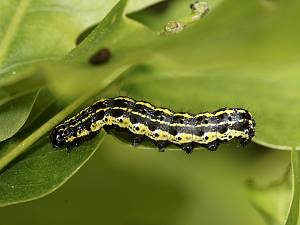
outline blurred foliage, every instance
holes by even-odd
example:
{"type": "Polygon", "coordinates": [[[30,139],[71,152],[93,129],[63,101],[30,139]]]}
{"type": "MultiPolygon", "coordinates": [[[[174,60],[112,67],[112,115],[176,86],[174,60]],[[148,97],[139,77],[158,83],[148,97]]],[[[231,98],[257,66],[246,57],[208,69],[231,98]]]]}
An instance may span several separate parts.
{"type": "Polygon", "coordinates": [[[291,171],[289,166],[282,177],[282,178],[269,183],[270,184],[259,185],[253,180],[249,180],[248,186],[250,193],[251,199],[251,203],[254,207],[263,217],[267,224],[272,225],[287,224],[285,225],[296,224],[299,216],[299,191],[300,193],[299,184],[299,172],[295,172],[299,170],[298,160],[299,162],[298,156],[299,157],[295,150],[292,153],[292,157],[291,161],[292,167],[292,171],[291,171]],[[291,189],[293,189],[293,196],[291,193],[291,189]],[[292,172],[292,176],[290,176],[292,172]]]}
{"type": "Polygon", "coordinates": [[[208,0],[211,9],[208,15],[176,35],[164,36],[156,35],[167,22],[190,16],[189,0],[168,1],[146,0],[114,1],[2,0],[0,4],[2,11],[0,15],[0,121],[2,128],[0,132],[0,205],[4,206],[45,196],[65,183],[97,150],[101,149],[85,168],[85,170],[53,195],[34,202],[0,209],[1,219],[7,224],[40,222],[45,215],[58,215],[42,222],[52,224],[83,223],[82,212],[86,215],[84,222],[100,221],[107,224],[264,224],[263,217],[268,224],[296,224],[299,212],[299,172],[297,168],[298,158],[294,151],[277,152],[271,149],[290,150],[299,146],[300,134],[298,130],[300,108],[299,103],[299,62],[299,31],[294,28],[295,22],[299,20],[299,2],[295,0],[283,1],[256,0],[243,2],[236,0],[208,0]],[[214,110],[225,106],[247,108],[254,114],[257,124],[256,144],[252,144],[242,152],[235,142],[223,146],[215,153],[199,150],[188,156],[178,151],[168,151],[164,154],[158,153],[152,146],[150,151],[140,148],[135,149],[103,133],[69,154],[65,151],[53,151],[47,135],[56,124],[99,97],[125,95],[179,111],[197,112],[214,110]],[[293,167],[292,182],[285,179],[283,183],[261,190],[252,188],[249,196],[244,182],[250,177],[268,183],[279,178],[288,164],[290,153],[293,167]],[[89,62],[91,55],[104,48],[111,52],[111,58],[104,64],[92,66],[89,62]],[[27,210],[40,212],[29,216],[27,210]],[[19,214],[19,218],[9,219],[13,214],[19,214]]]}

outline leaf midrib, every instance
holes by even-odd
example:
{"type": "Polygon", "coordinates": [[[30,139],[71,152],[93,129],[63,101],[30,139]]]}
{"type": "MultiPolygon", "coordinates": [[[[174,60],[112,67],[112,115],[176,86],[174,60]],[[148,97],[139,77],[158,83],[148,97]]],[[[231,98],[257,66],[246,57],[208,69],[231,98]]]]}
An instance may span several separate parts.
{"type": "Polygon", "coordinates": [[[25,14],[29,4],[30,4],[31,0],[20,0],[20,2],[11,21],[3,38],[1,42],[0,43],[0,68],[3,63],[5,57],[10,46],[12,42],[17,29],[18,29],[19,26],[21,21],[25,14]]]}

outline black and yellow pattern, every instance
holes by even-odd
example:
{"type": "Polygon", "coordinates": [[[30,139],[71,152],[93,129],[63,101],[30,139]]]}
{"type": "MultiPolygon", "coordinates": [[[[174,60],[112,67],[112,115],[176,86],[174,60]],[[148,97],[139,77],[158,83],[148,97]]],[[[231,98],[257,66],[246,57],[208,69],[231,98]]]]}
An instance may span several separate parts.
{"type": "Polygon", "coordinates": [[[165,108],[157,108],[149,103],[141,101],[136,101],[127,97],[115,97],[117,98],[102,99],[96,102],[92,105],[84,109],[75,116],[67,120],[53,129],[51,136],[51,140],[54,147],[71,149],[73,147],[92,137],[103,128],[107,131],[114,130],[119,132],[128,134],[127,136],[135,145],[148,138],[157,145],[159,149],[165,148],[168,144],[172,143],[180,147],[189,154],[196,145],[204,146],[210,150],[216,150],[219,144],[223,142],[227,142],[235,138],[240,139],[242,146],[250,142],[255,133],[255,122],[253,116],[246,110],[239,108],[223,108],[213,112],[207,112],[194,115],[187,113],[177,113],[165,108]]]}

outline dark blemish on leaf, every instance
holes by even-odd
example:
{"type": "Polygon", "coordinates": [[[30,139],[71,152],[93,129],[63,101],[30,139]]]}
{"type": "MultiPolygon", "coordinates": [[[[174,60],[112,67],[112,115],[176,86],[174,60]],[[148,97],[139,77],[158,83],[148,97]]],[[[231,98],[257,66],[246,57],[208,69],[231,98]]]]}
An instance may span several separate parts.
{"type": "Polygon", "coordinates": [[[109,49],[105,48],[101,49],[95,53],[95,54],[91,56],[89,60],[90,64],[95,65],[100,65],[108,62],[111,57],[111,53],[109,49]]]}

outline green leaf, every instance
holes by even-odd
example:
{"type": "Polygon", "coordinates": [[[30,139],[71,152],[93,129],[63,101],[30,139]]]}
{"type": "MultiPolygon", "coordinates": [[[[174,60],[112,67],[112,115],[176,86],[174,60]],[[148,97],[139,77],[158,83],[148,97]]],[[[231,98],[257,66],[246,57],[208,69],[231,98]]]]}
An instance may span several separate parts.
{"type": "Polygon", "coordinates": [[[9,96],[0,100],[0,122],[1,126],[0,133],[0,141],[6,140],[11,137],[18,132],[25,123],[30,114],[36,100],[40,92],[34,89],[33,91],[21,93],[14,96],[9,96]]]}
{"type": "Polygon", "coordinates": [[[49,107],[56,103],[57,100],[50,91],[45,88],[42,88],[39,93],[37,97],[29,116],[26,121],[26,123],[22,126],[22,130],[32,126],[31,125],[36,121],[39,120],[41,120],[40,116],[46,111],[47,111],[49,107]]]}
{"type": "Polygon", "coordinates": [[[260,187],[252,181],[248,187],[250,191],[250,199],[253,206],[257,211],[263,218],[268,225],[278,225],[282,224],[291,225],[296,225],[298,221],[299,213],[299,186],[300,182],[299,177],[299,159],[297,150],[291,150],[292,182],[290,176],[290,166],[284,175],[281,179],[268,185],[264,187],[260,187]]]}
{"type": "MultiPolygon", "coordinates": [[[[98,22],[106,16],[106,15],[119,0],[107,1],[103,0],[75,1],[69,0],[65,1],[55,0],[44,0],[40,1],[26,0],[2,0],[0,3],[1,12],[0,19],[0,75],[15,76],[19,75],[16,70],[43,60],[49,60],[60,58],[74,47],[76,38],[82,30],[98,22]]],[[[147,0],[149,1],[131,0],[127,11],[130,12],[138,10],[159,1],[160,0],[147,0]]]]}
{"type": "Polygon", "coordinates": [[[44,196],[52,192],[58,188],[63,184],[78,171],[100,146],[102,142],[104,133],[103,133],[91,141],[86,145],[81,146],[69,153],[64,150],[58,151],[54,151],[49,142],[48,136],[30,148],[30,152],[21,160],[20,160],[0,174],[0,206],[4,206],[31,200],[44,196]]]}
{"type": "MultiPolygon", "coordinates": [[[[140,24],[126,18],[121,14],[116,15],[114,10],[110,14],[95,27],[88,37],[69,53],[60,63],[53,64],[43,64],[42,69],[50,88],[58,96],[68,101],[82,95],[88,90],[96,84],[101,82],[107,75],[124,66],[129,66],[141,63],[149,57],[152,49],[145,47],[157,39],[157,35],[140,24]],[[100,50],[105,49],[110,52],[110,56],[106,63],[94,65],[89,62],[91,57],[100,50]],[[64,73],[64,77],[59,75],[64,73]]],[[[121,1],[114,9],[121,12],[125,7],[126,1],[121,1]]]]}
{"type": "MultiPolygon", "coordinates": [[[[30,76],[26,73],[24,77],[11,80],[7,80],[0,85],[1,92],[6,93],[0,96],[0,121],[3,126],[0,133],[0,141],[6,140],[14,135],[22,129],[27,126],[32,119],[33,113],[31,111],[36,109],[42,112],[46,108],[48,103],[53,102],[53,96],[51,97],[44,98],[46,90],[42,80],[40,76],[30,76]],[[38,105],[40,109],[37,109],[38,105]]],[[[31,70],[35,74],[39,74],[35,71],[31,70]]]]}

